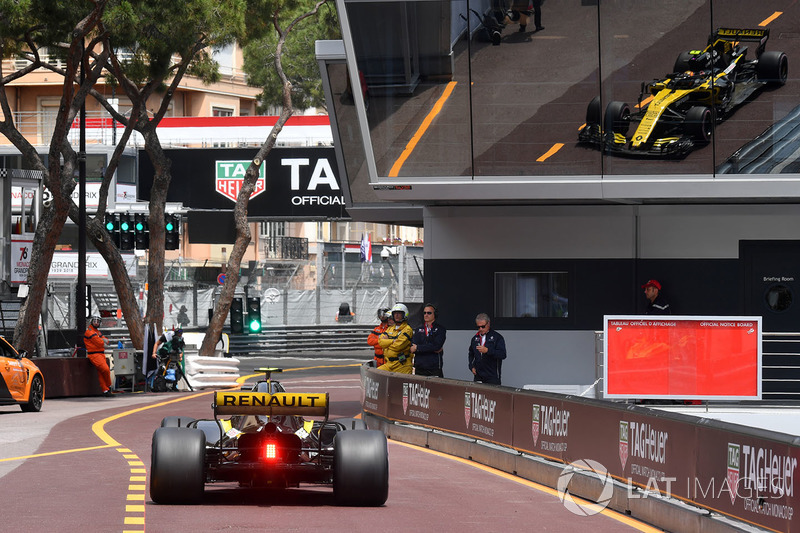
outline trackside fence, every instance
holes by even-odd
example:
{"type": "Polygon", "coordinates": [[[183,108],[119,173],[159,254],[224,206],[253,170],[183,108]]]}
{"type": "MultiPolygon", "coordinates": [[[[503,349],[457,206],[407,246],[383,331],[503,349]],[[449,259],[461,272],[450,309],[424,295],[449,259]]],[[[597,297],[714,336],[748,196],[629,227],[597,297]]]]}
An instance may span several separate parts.
{"type": "Polygon", "coordinates": [[[383,430],[389,437],[464,457],[584,498],[669,531],[695,532],[718,531],[741,531],[742,522],[774,531],[800,532],[800,524],[792,518],[800,506],[800,494],[794,490],[800,451],[800,444],[794,436],[634,405],[461,381],[384,372],[365,364],[360,371],[364,393],[362,408],[369,427],[383,430]]]}

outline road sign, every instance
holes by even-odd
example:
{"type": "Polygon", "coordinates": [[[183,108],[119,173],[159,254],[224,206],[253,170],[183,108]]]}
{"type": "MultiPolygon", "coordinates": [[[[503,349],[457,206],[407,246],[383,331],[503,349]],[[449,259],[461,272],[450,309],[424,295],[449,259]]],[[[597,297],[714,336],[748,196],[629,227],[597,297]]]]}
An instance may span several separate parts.
{"type": "Polygon", "coordinates": [[[217,282],[221,285],[225,284],[226,276],[224,273],[220,273],[217,278],[217,282]]]}

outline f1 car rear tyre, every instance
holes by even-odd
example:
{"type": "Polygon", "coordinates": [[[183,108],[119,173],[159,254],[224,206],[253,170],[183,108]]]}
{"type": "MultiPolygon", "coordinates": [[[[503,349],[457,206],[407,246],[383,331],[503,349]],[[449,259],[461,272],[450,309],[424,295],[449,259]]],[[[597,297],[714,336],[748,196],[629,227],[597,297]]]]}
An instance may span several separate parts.
{"type": "Polygon", "coordinates": [[[788,76],[788,59],[785,53],[777,51],[767,51],[762,53],[758,60],[757,69],[757,76],[759,81],[765,82],[771,85],[782,86],[786,83],[788,76]]]}
{"type": "Polygon", "coordinates": [[[627,134],[630,123],[630,109],[627,103],[617,101],[613,101],[608,104],[606,109],[604,121],[605,131],[608,132],[618,133],[623,135],[627,134]]]}
{"type": "Polygon", "coordinates": [[[687,134],[695,141],[699,143],[708,143],[711,139],[713,128],[713,122],[710,108],[703,106],[694,106],[688,111],[684,120],[684,128],[687,134]]]}
{"type": "Polygon", "coordinates": [[[154,502],[160,504],[196,504],[201,502],[204,491],[204,462],[206,437],[203,431],[194,428],[162,427],[154,432],[152,441],[151,464],[150,495],[154,502]]]}
{"type": "Polygon", "coordinates": [[[602,117],[602,113],[601,100],[600,96],[595,96],[590,102],[587,107],[586,118],[586,122],[587,126],[594,124],[601,124],[602,117]]]}
{"type": "Polygon", "coordinates": [[[189,422],[194,422],[196,419],[190,417],[178,416],[169,416],[162,419],[161,426],[159,427],[188,427],[189,422]]]}
{"type": "Polygon", "coordinates": [[[39,412],[42,407],[44,396],[44,382],[40,375],[35,375],[31,382],[28,403],[21,405],[21,409],[26,412],[39,412]]]}
{"type": "Polygon", "coordinates": [[[385,435],[379,430],[363,430],[361,431],[343,431],[338,433],[334,440],[333,481],[334,497],[338,505],[355,506],[382,506],[388,497],[389,475],[387,441],[385,435]]]}
{"type": "Polygon", "coordinates": [[[678,72],[682,73],[690,70],[689,61],[694,57],[692,53],[688,51],[685,51],[680,54],[674,63],[673,72],[678,72]]]}

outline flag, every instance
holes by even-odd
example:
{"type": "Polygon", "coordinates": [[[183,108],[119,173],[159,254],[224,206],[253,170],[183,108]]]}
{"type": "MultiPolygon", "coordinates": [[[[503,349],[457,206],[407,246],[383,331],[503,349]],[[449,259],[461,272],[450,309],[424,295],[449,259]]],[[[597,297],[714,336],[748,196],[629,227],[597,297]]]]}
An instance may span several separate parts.
{"type": "Polygon", "coordinates": [[[372,262],[372,251],[371,242],[369,234],[362,234],[362,237],[360,250],[361,262],[372,262]]]}

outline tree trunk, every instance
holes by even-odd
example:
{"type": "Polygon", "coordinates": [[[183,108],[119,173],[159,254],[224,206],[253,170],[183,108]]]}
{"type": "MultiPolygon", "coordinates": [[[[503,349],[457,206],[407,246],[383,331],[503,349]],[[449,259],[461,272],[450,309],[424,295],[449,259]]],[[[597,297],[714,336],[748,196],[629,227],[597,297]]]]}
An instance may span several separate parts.
{"type": "Polygon", "coordinates": [[[165,256],[165,207],[171,176],[171,161],[164,153],[155,130],[150,128],[144,133],[145,141],[145,148],[155,170],[155,174],[150,194],[149,210],[150,214],[149,221],[150,240],[148,270],[148,297],[147,304],[146,321],[155,325],[157,333],[162,330],[164,321],[165,256]]]}

